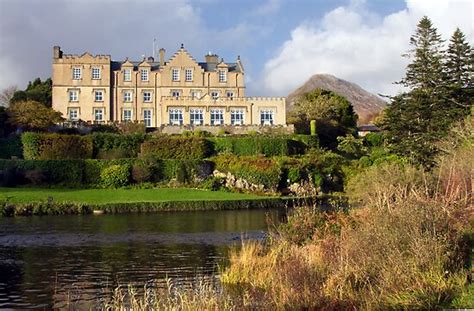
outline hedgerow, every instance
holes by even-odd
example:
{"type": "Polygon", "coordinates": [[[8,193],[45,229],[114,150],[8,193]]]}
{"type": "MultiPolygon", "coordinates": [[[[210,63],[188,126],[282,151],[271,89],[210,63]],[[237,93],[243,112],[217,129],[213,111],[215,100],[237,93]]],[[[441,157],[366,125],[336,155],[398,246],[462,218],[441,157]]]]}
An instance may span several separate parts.
{"type": "Polygon", "coordinates": [[[141,151],[140,155],[143,156],[152,155],[158,158],[165,159],[181,159],[190,160],[203,159],[208,157],[213,153],[212,146],[209,140],[198,137],[192,137],[186,138],[182,137],[160,136],[148,140],[141,144],[141,151]]]}
{"type": "Polygon", "coordinates": [[[32,160],[47,160],[80,159],[92,158],[92,140],[90,136],[67,135],[44,133],[39,133],[27,132],[22,135],[23,154],[25,159],[32,160]]]}

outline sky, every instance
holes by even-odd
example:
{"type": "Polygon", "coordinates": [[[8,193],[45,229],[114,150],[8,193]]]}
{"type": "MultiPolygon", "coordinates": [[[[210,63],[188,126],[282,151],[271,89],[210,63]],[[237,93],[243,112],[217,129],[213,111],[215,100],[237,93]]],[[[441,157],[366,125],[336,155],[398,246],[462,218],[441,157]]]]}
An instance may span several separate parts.
{"type": "Polygon", "coordinates": [[[93,54],[110,54],[113,60],[141,60],[143,55],[153,55],[153,40],[156,39],[157,48],[165,47],[167,59],[177,51],[182,43],[195,59],[202,61],[208,52],[216,53],[227,62],[234,62],[239,54],[245,69],[247,96],[284,96],[301,85],[314,74],[327,73],[355,83],[376,94],[394,95],[400,91],[400,86],[393,83],[403,78],[408,59],[401,56],[410,49],[409,40],[422,16],[427,15],[444,39],[448,40],[458,26],[465,34],[470,44],[474,43],[474,0],[263,0],[0,0],[0,90],[13,85],[24,88],[29,81],[37,77],[46,78],[51,76],[52,46],[59,45],[65,54],[81,54],[87,51],[93,54]]]}

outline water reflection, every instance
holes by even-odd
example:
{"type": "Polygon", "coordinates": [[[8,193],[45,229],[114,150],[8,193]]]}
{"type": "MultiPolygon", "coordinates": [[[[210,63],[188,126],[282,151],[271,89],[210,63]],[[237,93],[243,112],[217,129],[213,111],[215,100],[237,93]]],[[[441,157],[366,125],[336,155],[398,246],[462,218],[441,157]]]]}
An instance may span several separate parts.
{"type": "Polygon", "coordinates": [[[215,274],[218,265],[223,265],[230,245],[238,243],[243,235],[249,238],[262,238],[267,227],[267,218],[276,223],[282,214],[281,210],[244,210],[240,211],[220,211],[90,216],[59,216],[12,218],[0,219],[0,308],[40,308],[63,307],[66,300],[76,302],[75,307],[88,309],[101,297],[110,295],[110,291],[119,284],[130,284],[140,287],[151,281],[163,282],[165,278],[188,279],[197,276],[211,276],[215,274]]]}

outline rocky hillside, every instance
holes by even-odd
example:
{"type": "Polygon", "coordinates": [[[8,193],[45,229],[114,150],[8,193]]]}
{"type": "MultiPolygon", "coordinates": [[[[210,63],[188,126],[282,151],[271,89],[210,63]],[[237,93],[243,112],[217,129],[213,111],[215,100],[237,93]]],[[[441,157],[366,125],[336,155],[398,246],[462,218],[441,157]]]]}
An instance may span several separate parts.
{"type": "Polygon", "coordinates": [[[332,91],[347,98],[352,104],[359,117],[359,124],[364,124],[368,122],[382,110],[387,104],[383,99],[363,89],[359,86],[355,84],[328,74],[316,74],[309,79],[306,83],[288,95],[287,100],[287,110],[290,112],[296,98],[317,88],[320,88],[332,91]]]}

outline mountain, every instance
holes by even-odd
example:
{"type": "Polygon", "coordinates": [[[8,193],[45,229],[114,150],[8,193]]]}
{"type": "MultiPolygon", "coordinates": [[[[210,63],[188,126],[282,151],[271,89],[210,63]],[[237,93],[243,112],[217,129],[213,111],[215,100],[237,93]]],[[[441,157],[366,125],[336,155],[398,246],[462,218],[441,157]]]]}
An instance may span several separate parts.
{"type": "Polygon", "coordinates": [[[328,74],[315,74],[308,81],[287,96],[287,111],[291,111],[295,101],[298,97],[315,89],[320,88],[332,91],[346,98],[353,106],[355,111],[359,117],[358,124],[365,124],[372,120],[377,115],[386,107],[387,103],[379,97],[363,89],[358,85],[328,74]]]}

